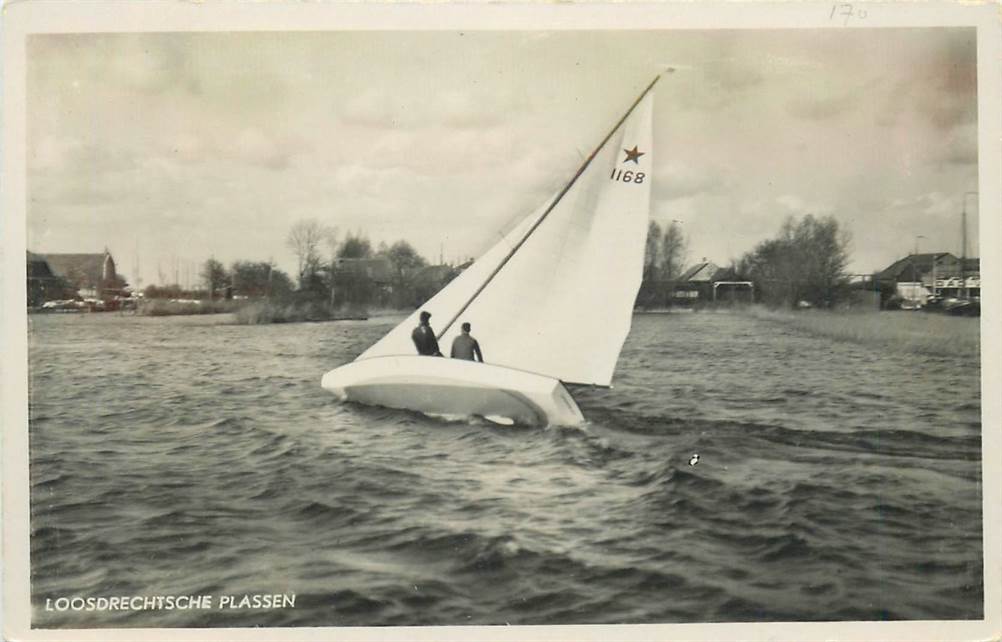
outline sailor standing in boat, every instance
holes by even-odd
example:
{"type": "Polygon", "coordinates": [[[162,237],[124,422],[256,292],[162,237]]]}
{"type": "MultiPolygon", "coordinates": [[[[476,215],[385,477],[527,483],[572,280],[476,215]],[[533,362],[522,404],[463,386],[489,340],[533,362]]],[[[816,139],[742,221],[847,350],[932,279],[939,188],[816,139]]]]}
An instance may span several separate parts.
{"type": "Polygon", "coordinates": [[[425,311],[420,312],[420,324],[412,331],[412,339],[419,354],[425,356],[444,356],[440,351],[436,336],[429,323],[431,316],[430,312],[425,311]]]}
{"type": "Polygon", "coordinates": [[[484,359],[478,341],[470,335],[471,327],[470,323],[464,322],[461,327],[462,333],[454,339],[451,350],[451,358],[455,358],[467,360],[476,361],[483,363],[484,359]]]}

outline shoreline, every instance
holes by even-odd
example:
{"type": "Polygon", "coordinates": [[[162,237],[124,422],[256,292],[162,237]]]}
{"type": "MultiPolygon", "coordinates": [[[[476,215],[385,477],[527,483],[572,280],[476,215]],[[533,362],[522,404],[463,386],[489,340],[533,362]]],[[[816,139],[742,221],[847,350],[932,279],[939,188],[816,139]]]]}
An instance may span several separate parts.
{"type": "MultiPolygon", "coordinates": [[[[758,306],[748,307],[694,310],[690,308],[647,310],[634,310],[634,316],[663,317],[698,314],[729,315],[742,316],[751,321],[761,321],[813,336],[869,346],[878,350],[970,359],[980,361],[980,317],[960,317],[917,311],[875,311],[779,310],[758,306]]],[[[213,325],[265,325],[403,319],[414,312],[408,309],[379,308],[370,310],[340,310],[333,313],[294,304],[263,307],[252,304],[232,310],[223,310],[150,314],[134,311],[121,311],[94,313],[56,311],[31,313],[29,317],[68,317],[80,319],[94,317],[164,319],[171,318],[188,323],[201,321],[213,325]]]]}
{"type": "Polygon", "coordinates": [[[371,309],[341,309],[330,311],[325,306],[313,304],[247,302],[207,302],[203,304],[165,301],[133,309],[121,310],[27,309],[28,318],[53,316],[79,318],[119,318],[123,317],[153,319],[175,318],[182,319],[196,319],[200,318],[217,322],[225,318],[221,324],[244,325],[263,325],[293,323],[316,323],[336,321],[361,321],[384,318],[405,317],[413,313],[412,309],[379,308],[371,309]]]}

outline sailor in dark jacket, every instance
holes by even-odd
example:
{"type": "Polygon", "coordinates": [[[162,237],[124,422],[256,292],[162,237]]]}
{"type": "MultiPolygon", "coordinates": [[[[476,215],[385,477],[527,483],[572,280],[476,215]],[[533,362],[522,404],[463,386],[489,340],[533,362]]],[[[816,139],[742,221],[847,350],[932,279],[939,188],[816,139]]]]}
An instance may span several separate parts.
{"type": "Polygon", "coordinates": [[[451,350],[451,357],[454,358],[476,361],[483,363],[484,359],[478,341],[470,335],[471,327],[470,323],[464,322],[461,327],[462,333],[454,339],[451,350]]]}
{"type": "Polygon", "coordinates": [[[420,312],[420,325],[415,328],[412,333],[412,339],[419,354],[425,356],[443,356],[441,352],[434,332],[428,323],[432,315],[426,311],[420,312]]]}

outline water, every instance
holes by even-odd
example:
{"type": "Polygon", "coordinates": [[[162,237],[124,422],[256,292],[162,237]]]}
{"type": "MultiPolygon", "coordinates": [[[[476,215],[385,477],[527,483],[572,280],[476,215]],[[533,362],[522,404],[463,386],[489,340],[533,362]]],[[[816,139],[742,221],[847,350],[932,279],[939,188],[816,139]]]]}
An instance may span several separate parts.
{"type": "Polygon", "coordinates": [[[96,315],[32,316],[30,438],[33,626],[286,626],[692,622],[801,620],[980,619],[982,612],[980,404],[978,367],[958,359],[875,352],[862,346],[809,337],[769,321],[724,314],[639,315],[620,361],[614,390],[575,390],[589,424],[583,429],[504,428],[479,421],[443,421],[409,413],[338,403],[318,386],[322,372],[353,358],[396,320],[236,327],[208,317],[144,318],[96,315]],[[44,609],[45,600],[64,596],[233,595],[295,593],[295,609],[59,612],[44,609]]]}

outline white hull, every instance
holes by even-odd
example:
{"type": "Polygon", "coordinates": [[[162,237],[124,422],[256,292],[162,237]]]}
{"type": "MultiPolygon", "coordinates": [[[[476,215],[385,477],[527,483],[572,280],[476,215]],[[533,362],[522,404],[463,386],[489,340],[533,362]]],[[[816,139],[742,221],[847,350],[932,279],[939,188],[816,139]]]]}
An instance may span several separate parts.
{"type": "Polygon", "coordinates": [[[559,380],[546,376],[499,366],[441,357],[403,356],[384,356],[355,361],[325,373],[321,386],[341,398],[370,405],[412,410],[434,415],[499,416],[508,418],[517,423],[533,425],[579,425],[585,420],[573,399],[559,380]]]}

